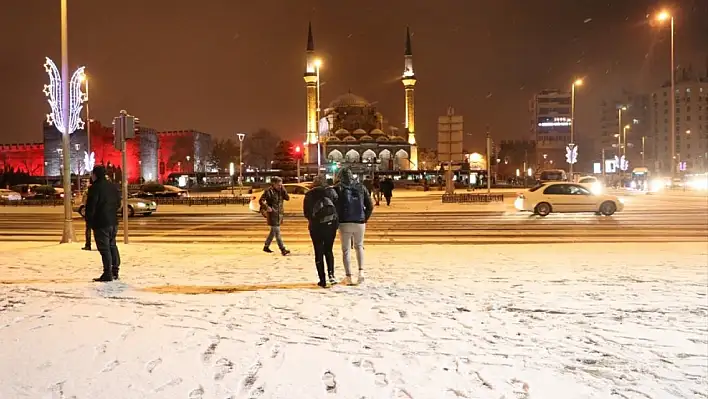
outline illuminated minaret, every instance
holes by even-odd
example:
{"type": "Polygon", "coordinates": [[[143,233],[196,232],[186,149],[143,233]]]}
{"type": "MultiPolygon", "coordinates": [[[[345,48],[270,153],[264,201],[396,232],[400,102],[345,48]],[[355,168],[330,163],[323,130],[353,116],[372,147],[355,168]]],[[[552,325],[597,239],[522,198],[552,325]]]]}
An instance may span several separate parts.
{"type": "MultiPolygon", "coordinates": [[[[312,32],[311,22],[308,26],[308,33],[306,55],[306,70],[304,74],[304,79],[306,83],[306,112],[307,124],[306,141],[310,146],[317,144],[318,140],[317,133],[317,82],[316,59],[314,49],[314,42],[312,32]]],[[[310,151],[310,157],[318,152],[310,151]]],[[[309,162],[317,161],[310,159],[309,162]]]]}
{"type": "Polygon", "coordinates": [[[417,170],[417,149],[415,135],[415,122],[414,87],[417,81],[415,75],[413,67],[413,60],[410,31],[407,26],[406,33],[406,37],[404,59],[404,69],[401,81],[403,83],[405,91],[405,127],[408,137],[408,142],[411,146],[410,162],[412,170],[417,170]]]}

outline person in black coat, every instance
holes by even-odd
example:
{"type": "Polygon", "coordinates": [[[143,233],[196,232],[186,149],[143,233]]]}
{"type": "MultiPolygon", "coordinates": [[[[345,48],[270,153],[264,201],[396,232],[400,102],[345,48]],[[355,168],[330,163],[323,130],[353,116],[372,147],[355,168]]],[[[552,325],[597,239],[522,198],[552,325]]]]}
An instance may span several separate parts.
{"type": "Polygon", "coordinates": [[[392,192],[394,189],[394,185],[393,181],[390,177],[386,177],[380,184],[381,190],[386,201],[387,206],[389,206],[391,201],[392,196],[392,192]]]}
{"type": "Polygon", "coordinates": [[[336,206],[338,196],[333,188],[327,186],[326,176],[318,174],[313,181],[314,187],[305,194],[303,205],[303,213],[308,222],[308,228],[313,244],[315,255],[315,263],[319,279],[318,285],[324,288],[337,283],[334,273],[334,264],[333,247],[339,223],[336,206]],[[325,259],[327,266],[327,275],[325,274],[324,265],[325,259]]]}
{"type": "Polygon", "coordinates": [[[284,201],[289,201],[290,197],[283,185],[281,177],[273,177],[271,180],[271,187],[265,190],[261,196],[259,201],[261,209],[261,213],[266,217],[270,230],[269,234],[264,244],[263,251],[269,253],[274,252],[270,249],[270,245],[275,237],[275,239],[283,256],[289,255],[290,251],[286,248],[282,239],[280,227],[284,217],[284,201]]]}
{"type": "Polygon", "coordinates": [[[88,191],[85,211],[86,221],[93,230],[95,242],[102,258],[103,268],[103,274],[93,281],[108,282],[119,278],[120,257],[116,242],[118,227],[118,221],[117,212],[121,205],[120,195],[117,187],[106,179],[106,168],[98,164],[93,170],[91,176],[92,184],[88,191]]]}

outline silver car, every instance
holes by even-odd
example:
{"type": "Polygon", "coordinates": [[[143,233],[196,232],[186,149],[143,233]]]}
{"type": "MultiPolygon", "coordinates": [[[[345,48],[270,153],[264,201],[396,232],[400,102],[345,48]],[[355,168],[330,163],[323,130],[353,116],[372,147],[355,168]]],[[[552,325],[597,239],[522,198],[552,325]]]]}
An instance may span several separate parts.
{"type": "MultiPolygon", "coordinates": [[[[156,202],[138,198],[128,198],[127,202],[129,215],[131,217],[138,215],[148,216],[157,210],[157,206],[156,202]]],[[[72,209],[83,217],[85,217],[85,208],[87,195],[85,190],[81,196],[81,201],[75,201],[72,209]]],[[[123,207],[117,210],[118,215],[122,215],[123,207]]]]}

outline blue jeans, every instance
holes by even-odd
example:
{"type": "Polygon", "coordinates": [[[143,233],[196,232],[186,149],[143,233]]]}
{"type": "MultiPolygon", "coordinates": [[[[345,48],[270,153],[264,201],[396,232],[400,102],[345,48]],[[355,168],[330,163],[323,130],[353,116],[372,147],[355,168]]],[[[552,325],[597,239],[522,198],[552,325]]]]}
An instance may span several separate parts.
{"type": "Polygon", "coordinates": [[[278,246],[281,251],[283,251],[286,249],[281,236],[280,226],[270,226],[270,232],[264,244],[264,247],[268,248],[272,242],[274,237],[275,238],[278,246]]]}

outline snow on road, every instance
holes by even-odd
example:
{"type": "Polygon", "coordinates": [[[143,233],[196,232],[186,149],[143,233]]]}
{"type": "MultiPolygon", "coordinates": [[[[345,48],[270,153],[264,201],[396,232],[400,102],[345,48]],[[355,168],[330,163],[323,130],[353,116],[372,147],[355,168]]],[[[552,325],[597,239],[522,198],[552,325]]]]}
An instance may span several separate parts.
{"type": "Polygon", "coordinates": [[[294,257],[265,255],[256,248],[221,245],[133,245],[123,248],[123,281],[103,285],[85,282],[99,273],[99,254],[79,251],[77,246],[25,245],[17,249],[3,242],[0,253],[0,398],[275,398],[279,399],[356,398],[440,399],[455,398],[701,398],[708,390],[708,249],[704,244],[455,246],[367,247],[368,280],[364,286],[325,290],[310,288],[315,275],[309,248],[294,247],[294,257]],[[236,292],[189,296],[216,286],[236,292]],[[170,289],[184,294],[154,293],[170,289]]]}

